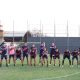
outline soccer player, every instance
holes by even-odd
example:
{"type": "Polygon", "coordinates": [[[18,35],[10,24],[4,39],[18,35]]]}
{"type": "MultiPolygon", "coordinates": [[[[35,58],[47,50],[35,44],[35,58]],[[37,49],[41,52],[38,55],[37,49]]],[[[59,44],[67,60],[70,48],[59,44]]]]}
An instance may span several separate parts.
{"type": "Polygon", "coordinates": [[[2,61],[4,57],[6,61],[6,67],[8,67],[8,63],[7,56],[7,46],[4,44],[2,47],[2,51],[0,51],[1,52],[1,56],[0,67],[2,66],[2,61]]]}
{"type": "Polygon", "coordinates": [[[72,53],[72,67],[73,65],[74,59],[76,59],[77,61],[77,65],[78,67],[78,51],[76,50],[75,49],[72,53]]]}
{"type": "Polygon", "coordinates": [[[55,65],[55,59],[58,58],[59,64],[59,68],[60,66],[60,53],[57,47],[55,50],[54,62],[54,67],[55,65]]]}
{"type": "Polygon", "coordinates": [[[23,67],[23,61],[21,48],[19,46],[16,50],[16,60],[19,59],[21,60],[21,63],[23,67]]]}
{"type": "Polygon", "coordinates": [[[40,49],[39,59],[39,63],[41,63],[41,60],[42,54],[44,50],[45,46],[45,42],[43,42],[42,44],[41,42],[40,49]]]}
{"type": "Polygon", "coordinates": [[[64,60],[67,58],[69,61],[69,65],[71,65],[70,53],[71,52],[67,49],[66,49],[63,55],[62,66],[62,68],[64,64],[64,60]]]}
{"type": "Polygon", "coordinates": [[[23,62],[25,57],[26,57],[27,62],[27,66],[29,64],[28,59],[29,48],[28,47],[26,42],[22,47],[23,58],[23,62]]]}
{"type": "Polygon", "coordinates": [[[78,51],[79,57],[79,61],[78,62],[80,65],[80,47],[78,51]]]}
{"type": "Polygon", "coordinates": [[[9,65],[10,63],[11,58],[13,58],[14,67],[15,65],[16,57],[15,52],[15,47],[13,43],[12,42],[8,49],[9,59],[9,65]]]}
{"type": "MultiPolygon", "coordinates": [[[[52,61],[52,57],[54,60],[55,55],[55,51],[56,47],[54,43],[53,42],[50,48],[50,64],[48,65],[51,65],[52,61]]],[[[55,64],[55,61],[54,62],[55,64]]]]}
{"type": "Polygon", "coordinates": [[[36,61],[37,49],[34,44],[33,44],[30,50],[30,64],[32,67],[32,59],[34,59],[34,67],[36,65],[36,61]]]}
{"type": "Polygon", "coordinates": [[[46,48],[44,48],[44,50],[42,54],[42,67],[45,62],[45,58],[47,62],[47,68],[48,66],[48,52],[46,48]]]}

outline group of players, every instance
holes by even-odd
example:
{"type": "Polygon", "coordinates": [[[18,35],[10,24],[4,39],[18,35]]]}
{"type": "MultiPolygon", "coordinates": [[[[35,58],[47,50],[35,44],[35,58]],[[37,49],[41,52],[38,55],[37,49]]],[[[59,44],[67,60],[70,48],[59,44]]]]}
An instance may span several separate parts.
{"type": "MultiPolygon", "coordinates": [[[[8,46],[6,45],[4,45],[0,46],[0,68],[2,65],[3,58],[5,58],[6,62],[6,64],[7,68],[10,63],[11,58],[13,58],[13,62],[15,67],[16,61],[18,59],[20,59],[22,66],[24,65],[24,60],[26,57],[27,63],[27,64],[32,66],[32,60],[34,60],[34,66],[36,66],[36,62],[37,58],[36,60],[37,54],[38,53],[39,53],[39,64],[43,65],[42,66],[46,63],[47,67],[52,64],[52,58],[54,62],[54,67],[56,63],[55,62],[55,61],[58,57],[59,65],[59,67],[61,63],[60,62],[60,52],[54,43],[51,44],[50,51],[50,64],[48,60],[49,54],[48,50],[45,45],[45,42],[44,42],[40,44],[40,50],[39,48],[40,52],[38,52],[36,46],[34,45],[36,44],[32,44],[31,48],[30,49],[26,43],[22,46],[18,46],[16,47],[12,44],[8,46]],[[29,58],[30,56],[30,60],[29,58]]],[[[71,52],[67,49],[63,52],[65,53],[61,55],[63,55],[62,66],[64,65],[64,60],[67,58],[69,60],[69,64],[70,66],[73,65],[74,61],[75,58],[77,61],[77,67],[79,63],[80,52],[80,48],[79,50],[75,50],[72,52],[71,52]],[[72,56],[72,61],[71,58],[71,54],[72,56]]]]}

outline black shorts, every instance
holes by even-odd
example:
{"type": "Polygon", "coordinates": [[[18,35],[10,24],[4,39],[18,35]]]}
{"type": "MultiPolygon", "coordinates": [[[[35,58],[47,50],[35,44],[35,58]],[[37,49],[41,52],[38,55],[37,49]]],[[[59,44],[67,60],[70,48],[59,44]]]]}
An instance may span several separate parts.
{"type": "Polygon", "coordinates": [[[35,56],[31,56],[31,59],[35,59],[35,56]]]}
{"type": "Polygon", "coordinates": [[[54,59],[58,58],[59,60],[60,58],[60,56],[58,55],[53,57],[55,58],[54,59]]]}
{"type": "Polygon", "coordinates": [[[64,59],[68,58],[66,59],[70,60],[70,56],[69,55],[64,55],[63,58],[64,59]]]}
{"type": "Polygon", "coordinates": [[[50,54],[50,58],[52,59],[53,58],[54,60],[55,56],[54,54],[50,54]]]}
{"type": "Polygon", "coordinates": [[[73,55],[72,60],[76,59],[78,62],[78,56],[74,56],[73,55]]]}
{"type": "Polygon", "coordinates": [[[15,54],[11,55],[9,55],[9,60],[12,56],[12,58],[15,58],[15,54]]]}
{"type": "Polygon", "coordinates": [[[7,59],[7,55],[1,55],[1,61],[3,58],[7,59]]]}
{"type": "Polygon", "coordinates": [[[21,60],[21,55],[17,55],[16,58],[16,60],[19,59],[21,60]]]}
{"type": "Polygon", "coordinates": [[[23,58],[27,57],[26,58],[28,57],[28,54],[24,53],[23,54],[23,58]]]}
{"type": "Polygon", "coordinates": [[[48,59],[48,56],[47,55],[43,55],[42,57],[44,60],[44,58],[48,59]]]}

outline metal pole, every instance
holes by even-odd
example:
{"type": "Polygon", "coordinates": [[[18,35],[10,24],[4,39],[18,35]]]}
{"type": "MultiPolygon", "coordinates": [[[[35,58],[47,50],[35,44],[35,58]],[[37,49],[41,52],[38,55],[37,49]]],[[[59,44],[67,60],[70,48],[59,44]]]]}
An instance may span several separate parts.
{"type": "Polygon", "coordinates": [[[14,43],[14,19],[13,21],[13,45],[14,43]]]}
{"type": "Polygon", "coordinates": [[[28,41],[28,19],[27,21],[27,43],[28,41]]]}
{"type": "Polygon", "coordinates": [[[41,39],[42,36],[41,29],[42,25],[41,24],[41,19],[40,22],[40,44],[41,42],[42,37],[41,39]]]}
{"type": "Polygon", "coordinates": [[[79,27],[79,38],[80,36],[80,25],[79,27]]]}
{"type": "Polygon", "coordinates": [[[67,48],[69,51],[69,30],[68,23],[68,19],[67,21],[67,48]]]}
{"type": "Polygon", "coordinates": [[[42,37],[44,35],[43,32],[43,23],[42,26],[42,37]]]}
{"type": "Polygon", "coordinates": [[[55,43],[56,31],[55,22],[55,18],[54,20],[54,43],[55,43]]]}

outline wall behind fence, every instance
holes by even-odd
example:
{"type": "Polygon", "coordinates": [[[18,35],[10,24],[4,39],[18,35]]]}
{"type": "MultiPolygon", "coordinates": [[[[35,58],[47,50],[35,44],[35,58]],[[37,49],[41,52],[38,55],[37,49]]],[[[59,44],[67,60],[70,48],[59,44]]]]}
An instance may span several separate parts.
{"type": "MultiPolygon", "coordinates": [[[[55,43],[58,49],[62,52],[64,52],[64,51],[67,47],[67,40],[68,38],[66,37],[56,37],[55,39],[55,43]]],[[[69,48],[72,52],[74,49],[78,49],[80,46],[80,37],[69,37],[69,44],[69,48]]],[[[41,42],[45,42],[46,44],[46,46],[50,52],[50,47],[52,42],[54,42],[54,37],[41,37],[41,42]]],[[[40,42],[40,38],[38,37],[30,37],[29,39],[28,37],[28,42],[40,42]]],[[[39,46],[41,45],[37,44],[36,45],[39,51],[39,46]]],[[[29,44],[30,46],[32,45],[30,44],[29,44]]]]}

